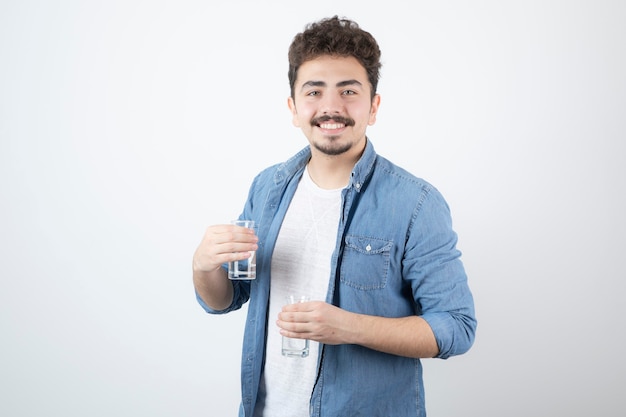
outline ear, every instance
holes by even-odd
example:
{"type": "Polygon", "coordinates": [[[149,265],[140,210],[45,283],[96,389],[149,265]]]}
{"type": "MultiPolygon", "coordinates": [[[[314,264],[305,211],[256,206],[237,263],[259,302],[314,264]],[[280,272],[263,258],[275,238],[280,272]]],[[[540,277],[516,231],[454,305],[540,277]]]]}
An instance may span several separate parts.
{"type": "Polygon", "coordinates": [[[297,111],[294,99],[290,96],[289,98],[288,96],[288,107],[292,114],[292,124],[296,127],[300,127],[300,123],[299,123],[297,115],[297,111]]]}
{"type": "Polygon", "coordinates": [[[376,120],[377,113],[380,105],[381,98],[379,94],[377,94],[373,97],[371,106],[369,119],[368,124],[370,126],[375,124],[376,120]]]}

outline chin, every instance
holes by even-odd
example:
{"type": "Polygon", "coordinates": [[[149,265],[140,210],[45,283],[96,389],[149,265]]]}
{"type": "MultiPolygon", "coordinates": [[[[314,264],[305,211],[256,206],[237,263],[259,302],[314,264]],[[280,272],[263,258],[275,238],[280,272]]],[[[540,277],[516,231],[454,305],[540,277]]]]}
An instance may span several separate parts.
{"type": "Polygon", "coordinates": [[[349,151],[352,147],[351,145],[332,146],[321,146],[316,144],[315,146],[314,144],[315,149],[316,149],[322,153],[329,156],[335,156],[343,154],[349,151]]]}

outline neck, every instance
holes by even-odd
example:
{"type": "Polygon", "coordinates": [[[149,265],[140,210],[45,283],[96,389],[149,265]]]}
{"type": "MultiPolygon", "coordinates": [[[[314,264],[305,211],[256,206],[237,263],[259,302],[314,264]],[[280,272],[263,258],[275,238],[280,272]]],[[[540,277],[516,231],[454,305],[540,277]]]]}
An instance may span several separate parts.
{"type": "Polygon", "coordinates": [[[349,184],[351,173],[360,156],[353,158],[349,158],[325,155],[313,152],[310,160],[308,164],[308,171],[311,178],[316,185],[323,189],[336,189],[343,188],[349,184]]]}

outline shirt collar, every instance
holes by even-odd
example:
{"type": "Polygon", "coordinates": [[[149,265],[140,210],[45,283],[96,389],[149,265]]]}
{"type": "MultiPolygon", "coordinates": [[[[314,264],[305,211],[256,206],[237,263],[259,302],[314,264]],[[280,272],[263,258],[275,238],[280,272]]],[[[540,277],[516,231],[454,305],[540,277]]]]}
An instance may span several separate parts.
{"type": "MultiPolygon", "coordinates": [[[[365,182],[372,172],[375,161],[377,156],[372,143],[367,137],[366,144],[363,154],[352,170],[350,181],[347,188],[353,188],[358,192],[360,192],[365,182]]],[[[274,179],[275,183],[278,184],[286,179],[291,178],[297,173],[303,171],[311,156],[311,151],[310,146],[306,146],[291,158],[278,166],[274,179]]]]}
{"type": "Polygon", "coordinates": [[[355,165],[352,171],[349,187],[353,187],[358,193],[362,190],[365,183],[373,171],[374,164],[377,156],[372,143],[367,137],[366,139],[366,146],[362,155],[358,162],[355,165]]]}

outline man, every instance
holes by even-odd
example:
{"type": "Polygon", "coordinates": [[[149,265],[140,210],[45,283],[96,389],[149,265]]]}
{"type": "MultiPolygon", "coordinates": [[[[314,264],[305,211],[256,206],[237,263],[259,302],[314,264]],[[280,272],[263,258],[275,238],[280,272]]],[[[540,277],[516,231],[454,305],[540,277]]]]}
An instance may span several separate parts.
{"type": "Polygon", "coordinates": [[[289,52],[289,78],[291,89],[288,105],[295,123],[308,139],[309,145],[288,161],[264,170],[254,180],[241,217],[257,221],[257,232],[224,224],[209,227],[193,258],[193,279],[199,303],[210,313],[227,313],[249,302],[242,357],[242,400],[239,416],[338,416],[397,417],[426,415],[420,358],[446,358],[466,352],[473,343],[476,326],[473,302],[451,224],[448,206],[436,188],[376,154],[365,130],[375,123],[380,100],[377,90],[381,53],[375,39],[352,21],[333,17],[311,24],[293,39],[289,52]],[[249,281],[229,281],[224,266],[225,262],[246,259],[253,250],[257,251],[257,279],[249,281]],[[280,356],[280,336],[311,340],[311,355],[297,359],[280,356]],[[283,306],[284,294],[307,294],[313,301],[283,306]]]}

